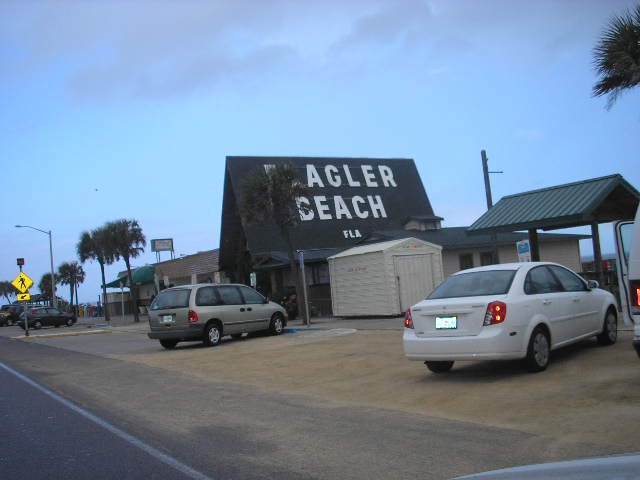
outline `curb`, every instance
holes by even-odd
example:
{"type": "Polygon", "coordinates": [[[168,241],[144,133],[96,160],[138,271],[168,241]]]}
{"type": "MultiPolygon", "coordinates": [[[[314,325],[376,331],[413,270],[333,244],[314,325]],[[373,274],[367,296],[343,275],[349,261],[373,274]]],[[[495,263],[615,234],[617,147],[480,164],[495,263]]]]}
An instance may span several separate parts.
{"type": "Polygon", "coordinates": [[[110,330],[104,330],[95,330],[83,332],[76,332],[53,334],[46,334],[25,336],[11,337],[12,339],[17,340],[28,340],[46,338],[54,338],[76,336],[112,333],[110,330]]]}

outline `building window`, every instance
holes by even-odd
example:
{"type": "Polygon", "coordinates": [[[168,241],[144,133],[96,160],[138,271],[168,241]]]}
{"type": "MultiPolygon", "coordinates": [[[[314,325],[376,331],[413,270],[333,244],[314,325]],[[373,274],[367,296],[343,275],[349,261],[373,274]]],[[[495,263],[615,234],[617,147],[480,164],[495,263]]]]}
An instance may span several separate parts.
{"type": "Polygon", "coordinates": [[[493,251],[486,251],[480,253],[480,262],[482,266],[486,265],[490,265],[498,263],[495,259],[493,251]]]}
{"type": "Polygon", "coordinates": [[[473,268],[473,256],[470,252],[465,254],[460,254],[459,257],[460,265],[460,269],[462,270],[470,268],[473,268]]]}
{"type": "Polygon", "coordinates": [[[312,264],[312,284],[329,284],[329,269],[327,263],[322,263],[318,264],[312,264]]]}

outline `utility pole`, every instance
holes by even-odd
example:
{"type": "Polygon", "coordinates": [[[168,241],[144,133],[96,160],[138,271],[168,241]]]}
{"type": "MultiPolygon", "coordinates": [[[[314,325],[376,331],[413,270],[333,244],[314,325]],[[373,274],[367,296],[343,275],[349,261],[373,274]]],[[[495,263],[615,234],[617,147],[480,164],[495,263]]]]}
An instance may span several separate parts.
{"type": "MultiPolygon", "coordinates": [[[[504,173],[501,171],[496,171],[490,172],[488,166],[488,158],[485,150],[481,150],[481,154],[483,170],[485,189],[487,207],[487,211],[491,209],[493,205],[491,188],[489,174],[492,173],[504,173]]],[[[493,258],[493,262],[499,263],[497,241],[497,235],[495,231],[492,231],[490,235],[493,250],[492,254],[493,258]]]]}

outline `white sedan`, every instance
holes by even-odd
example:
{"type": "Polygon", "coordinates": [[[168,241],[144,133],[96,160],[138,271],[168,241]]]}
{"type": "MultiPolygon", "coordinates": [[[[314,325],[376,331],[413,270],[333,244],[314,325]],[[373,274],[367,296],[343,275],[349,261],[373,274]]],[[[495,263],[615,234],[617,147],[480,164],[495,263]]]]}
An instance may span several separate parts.
{"type": "Polygon", "coordinates": [[[543,262],[524,262],[526,263],[499,264],[464,270],[454,274],[437,287],[427,298],[410,308],[406,313],[403,340],[405,356],[410,360],[424,361],[428,368],[435,373],[445,372],[451,369],[455,361],[473,360],[524,359],[529,370],[535,372],[547,369],[551,350],[594,336],[602,346],[613,344],[617,338],[617,315],[616,300],[612,294],[599,288],[597,282],[585,280],[570,270],[558,264],[543,262]]]}

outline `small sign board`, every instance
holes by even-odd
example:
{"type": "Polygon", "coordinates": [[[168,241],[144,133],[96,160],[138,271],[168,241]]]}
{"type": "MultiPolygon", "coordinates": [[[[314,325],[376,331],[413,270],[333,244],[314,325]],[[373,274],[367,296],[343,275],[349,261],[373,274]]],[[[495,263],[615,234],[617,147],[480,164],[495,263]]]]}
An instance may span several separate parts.
{"type": "Polygon", "coordinates": [[[530,243],[528,239],[516,242],[516,246],[518,255],[518,262],[531,262],[531,252],[530,243]]]}
{"type": "Polygon", "coordinates": [[[33,280],[29,277],[23,272],[20,272],[18,276],[12,281],[12,285],[21,293],[26,293],[33,284],[33,280]]]}
{"type": "Polygon", "coordinates": [[[250,275],[250,283],[251,287],[255,288],[257,284],[257,277],[255,272],[251,272],[250,275]]]}
{"type": "Polygon", "coordinates": [[[20,301],[30,301],[31,299],[31,297],[29,293],[22,293],[17,295],[17,300],[20,301]]]}
{"type": "Polygon", "coordinates": [[[173,246],[173,239],[151,239],[151,252],[170,251],[174,251],[173,246]]]}

